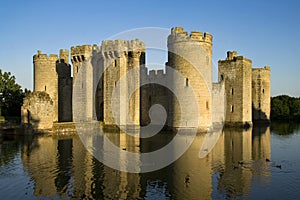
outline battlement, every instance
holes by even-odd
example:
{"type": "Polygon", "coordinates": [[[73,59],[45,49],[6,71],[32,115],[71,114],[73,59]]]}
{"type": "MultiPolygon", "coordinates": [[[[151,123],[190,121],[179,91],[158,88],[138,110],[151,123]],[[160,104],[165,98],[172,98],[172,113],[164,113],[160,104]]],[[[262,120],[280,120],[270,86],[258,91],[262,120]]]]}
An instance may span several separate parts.
{"type": "Polygon", "coordinates": [[[190,35],[188,35],[188,32],[184,31],[185,30],[181,27],[175,27],[171,29],[171,34],[168,38],[168,44],[170,43],[183,42],[187,42],[194,41],[202,43],[207,43],[212,44],[212,35],[206,32],[204,33],[197,31],[191,31],[190,35]]]}
{"type": "Polygon", "coordinates": [[[246,58],[242,56],[238,56],[238,55],[237,51],[228,51],[227,54],[227,56],[225,60],[220,60],[217,62],[222,63],[227,63],[239,61],[243,60],[244,61],[251,62],[252,64],[252,61],[251,60],[246,58]]]}
{"type": "Polygon", "coordinates": [[[108,57],[108,56],[113,57],[113,56],[118,57],[121,55],[119,54],[126,54],[129,52],[145,52],[145,44],[139,40],[137,39],[129,41],[125,40],[108,40],[102,41],[101,48],[101,52],[103,56],[108,57]]]}
{"type": "Polygon", "coordinates": [[[33,56],[33,61],[35,62],[41,60],[41,61],[43,60],[56,61],[58,60],[58,56],[57,54],[53,54],[47,55],[48,54],[43,54],[41,50],[39,50],[36,52],[38,53],[33,56]]]}

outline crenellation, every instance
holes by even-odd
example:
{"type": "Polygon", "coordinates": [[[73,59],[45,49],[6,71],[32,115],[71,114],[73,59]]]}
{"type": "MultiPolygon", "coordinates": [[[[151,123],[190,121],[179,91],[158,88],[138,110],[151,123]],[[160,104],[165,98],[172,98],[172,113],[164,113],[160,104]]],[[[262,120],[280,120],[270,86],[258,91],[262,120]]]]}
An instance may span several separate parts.
{"type": "Polygon", "coordinates": [[[149,70],[149,73],[148,78],[154,80],[152,79],[162,78],[166,76],[166,73],[164,73],[164,70],[149,70]]]}
{"type": "Polygon", "coordinates": [[[168,38],[168,43],[187,42],[191,42],[208,43],[210,46],[212,43],[212,39],[213,39],[211,34],[206,32],[204,33],[203,33],[199,31],[191,31],[190,35],[188,35],[188,32],[184,31],[184,29],[180,27],[176,27],[172,29],[171,34],[168,38]]]}
{"type": "Polygon", "coordinates": [[[48,54],[43,54],[42,51],[38,50],[38,53],[33,56],[33,60],[34,62],[41,61],[39,62],[48,61],[46,60],[51,61],[57,61],[58,59],[58,55],[56,54],[52,54],[46,55],[48,54]]]}

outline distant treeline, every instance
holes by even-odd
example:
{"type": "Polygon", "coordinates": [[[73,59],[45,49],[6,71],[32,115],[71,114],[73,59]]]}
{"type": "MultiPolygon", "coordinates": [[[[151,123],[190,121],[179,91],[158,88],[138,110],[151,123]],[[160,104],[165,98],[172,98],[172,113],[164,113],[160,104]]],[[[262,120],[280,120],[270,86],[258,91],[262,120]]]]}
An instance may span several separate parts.
{"type": "Polygon", "coordinates": [[[292,97],[291,97],[287,95],[279,95],[281,96],[272,97],[271,100],[271,119],[276,120],[295,120],[300,121],[300,98],[292,97]]]}

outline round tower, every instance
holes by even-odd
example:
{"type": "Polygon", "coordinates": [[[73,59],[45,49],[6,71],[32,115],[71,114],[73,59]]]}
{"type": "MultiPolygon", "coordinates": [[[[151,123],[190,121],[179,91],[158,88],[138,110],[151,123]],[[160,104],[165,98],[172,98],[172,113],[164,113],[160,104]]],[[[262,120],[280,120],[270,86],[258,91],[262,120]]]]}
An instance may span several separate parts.
{"type": "Polygon", "coordinates": [[[55,54],[51,54],[48,56],[44,54],[39,50],[37,54],[33,56],[34,74],[34,91],[44,91],[49,94],[54,103],[55,115],[53,120],[56,121],[58,120],[58,78],[56,68],[56,63],[58,60],[58,56],[55,54]]]}
{"type": "Polygon", "coordinates": [[[201,34],[203,32],[192,31],[190,35],[180,27],[171,28],[171,33],[168,38],[168,61],[167,65],[180,74],[182,76],[176,76],[174,73],[166,71],[170,74],[170,83],[173,84],[174,93],[186,95],[183,99],[188,105],[190,99],[189,95],[194,95],[197,99],[198,108],[180,108],[178,101],[178,97],[171,98],[170,116],[171,120],[169,123],[172,127],[194,127],[196,124],[187,124],[186,120],[190,117],[192,112],[198,113],[198,123],[196,123],[197,128],[206,129],[211,125],[212,121],[211,107],[212,103],[211,95],[212,83],[212,36],[208,33],[201,34]],[[194,94],[184,94],[188,87],[191,87],[194,94]]]}

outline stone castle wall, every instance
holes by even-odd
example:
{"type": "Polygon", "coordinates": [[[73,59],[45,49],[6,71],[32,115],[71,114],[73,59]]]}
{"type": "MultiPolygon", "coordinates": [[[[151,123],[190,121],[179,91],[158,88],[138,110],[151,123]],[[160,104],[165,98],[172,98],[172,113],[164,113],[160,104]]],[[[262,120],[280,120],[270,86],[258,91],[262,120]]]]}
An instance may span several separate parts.
{"type": "Polygon", "coordinates": [[[225,83],[226,82],[222,81],[218,83],[213,83],[212,88],[212,123],[215,124],[219,124],[219,125],[225,122],[226,112],[226,106],[225,87],[225,83]]]}
{"type": "Polygon", "coordinates": [[[52,127],[53,122],[55,119],[55,110],[54,103],[49,94],[44,91],[36,91],[34,92],[33,92],[28,96],[24,98],[22,107],[21,108],[21,120],[23,124],[28,124],[34,128],[35,129],[51,129],[52,127]]]}
{"type": "MultiPolygon", "coordinates": [[[[141,82],[143,85],[141,88],[141,123],[142,125],[146,125],[150,123],[151,121],[149,115],[151,106],[158,104],[164,107],[164,108],[167,114],[169,111],[169,95],[170,97],[169,89],[161,85],[167,85],[167,77],[166,72],[165,74],[163,70],[150,70],[148,74],[148,68],[144,67],[143,67],[141,71],[141,78],[142,78],[141,82]]],[[[169,125],[170,121],[169,116],[169,114],[166,120],[166,124],[169,125]]],[[[153,123],[155,126],[156,121],[152,121],[152,125],[153,123]]]]}

